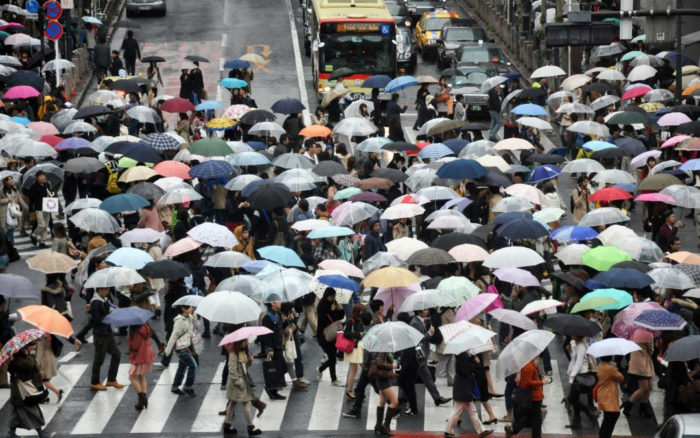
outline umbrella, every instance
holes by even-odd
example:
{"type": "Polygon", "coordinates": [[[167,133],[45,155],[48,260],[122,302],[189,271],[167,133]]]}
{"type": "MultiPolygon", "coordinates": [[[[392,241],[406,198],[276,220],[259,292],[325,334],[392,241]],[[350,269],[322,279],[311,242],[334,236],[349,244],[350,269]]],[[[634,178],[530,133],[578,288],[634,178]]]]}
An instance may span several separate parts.
{"type": "Polygon", "coordinates": [[[223,251],[210,256],[204,264],[206,266],[216,268],[240,268],[245,263],[251,261],[250,257],[242,253],[235,251],[223,251]]]}
{"type": "Polygon", "coordinates": [[[390,241],[386,244],[387,250],[397,255],[401,260],[406,260],[414,253],[419,250],[428,248],[428,245],[422,241],[411,237],[404,237],[390,241]]]}
{"type": "Polygon", "coordinates": [[[600,310],[611,307],[614,308],[618,307],[620,304],[618,301],[611,297],[595,297],[585,301],[581,301],[575,304],[570,311],[570,313],[574,314],[585,311],[592,310],[600,310]]]}
{"type": "Polygon", "coordinates": [[[558,314],[550,316],[543,324],[543,326],[563,335],[570,336],[581,336],[592,337],[598,334],[602,329],[597,323],[589,320],[579,315],[567,314],[558,314]]]}
{"type": "Polygon", "coordinates": [[[107,198],[101,203],[99,208],[111,214],[115,214],[127,211],[135,211],[150,205],[150,202],[141,196],[133,193],[126,193],[122,194],[113,195],[107,198]]]}
{"type": "Polygon", "coordinates": [[[66,214],[71,215],[74,211],[83,209],[88,208],[98,208],[102,201],[96,198],[79,198],[74,201],[66,206],[65,209],[66,214]]]}
{"type": "Polygon", "coordinates": [[[283,207],[289,205],[294,199],[293,195],[286,186],[278,183],[274,183],[262,186],[255,189],[248,197],[251,208],[259,210],[272,210],[279,207],[283,207]]]}
{"type": "Polygon", "coordinates": [[[166,192],[161,188],[153,183],[147,182],[142,182],[132,186],[127,189],[127,194],[134,194],[142,197],[148,200],[154,200],[159,198],[166,192]]]}
{"type": "Polygon", "coordinates": [[[393,353],[410,348],[412,348],[419,344],[423,338],[423,334],[409,325],[403,322],[396,321],[394,322],[387,322],[373,326],[366,332],[363,341],[363,348],[369,352],[388,352],[393,353]]]}
{"type": "Polygon", "coordinates": [[[213,247],[228,248],[233,248],[239,243],[233,233],[225,226],[210,222],[205,222],[190,229],[187,234],[195,240],[213,247]]]}
{"type": "Polygon", "coordinates": [[[52,334],[68,338],[73,334],[73,329],[70,323],[66,317],[57,311],[44,305],[30,305],[17,309],[17,310],[23,321],[52,334]]]}
{"type": "Polygon", "coordinates": [[[509,309],[496,308],[487,312],[495,319],[502,323],[518,327],[526,331],[534,330],[538,327],[533,320],[517,311],[509,309]]]}
{"type": "Polygon", "coordinates": [[[276,113],[285,114],[295,114],[300,113],[306,108],[298,99],[292,98],[285,98],[277,100],[270,109],[276,113]]]}
{"type": "Polygon", "coordinates": [[[377,127],[367,120],[363,118],[355,117],[349,117],[351,118],[346,118],[334,126],[333,132],[339,135],[343,135],[348,137],[359,136],[367,136],[372,134],[377,131],[377,127]]]}
{"type": "Polygon", "coordinates": [[[231,179],[226,185],[225,188],[232,191],[241,191],[247,186],[251,183],[255,181],[260,181],[263,179],[256,175],[244,174],[231,179]]]}
{"type": "Polygon", "coordinates": [[[115,219],[106,211],[98,208],[86,208],[69,217],[69,219],[76,227],[84,231],[96,233],[114,234],[120,226],[115,219]]]}
{"type": "Polygon", "coordinates": [[[456,246],[452,248],[448,251],[450,255],[452,255],[457,262],[468,263],[476,261],[483,261],[487,258],[489,254],[486,250],[481,247],[477,245],[471,244],[462,244],[456,246]]]}
{"type": "Polygon", "coordinates": [[[506,197],[497,202],[491,211],[500,213],[511,212],[522,212],[529,211],[534,209],[534,205],[527,200],[521,197],[517,196],[509,196],[511,197],[506,197]]]}
{"type": "Polygon", "coordinates": [[[478,315],[490,306],[495,301],[499,298],[497,294],[487,293],[483,293],[471,297],[464,302],[459,308],[455,316],[455,321],[469,321],[478,315]]]}
{"type": "Polygon", "coordinates": [[[339,271],[351,277],[361,278],[365,277],[364,273],[358,268],[354,265],[344,260],[334,259],[326,259],[319,263],[319,265],[322,269],[339,271]]]}
{"type": "Polygon", "coordinates": [[[191,270],[187,265],[171,260],[164,259],[152,262],[145,265],[140,271],[144,275],[153,279],[159,279],[176,280],[191,275],[191,270]]]}
{"type": "Polygon", "coordinates": [[[589,346],[586,353],[597,358],[597,357],[614,356],[625,356],[630,353],[641,349],[637,343],[625,339],[617,338],[608,338],[594,343],[589,346]]]}
{"type": "Polygon", "coordinates": [[[595,227],[605,225],[609,225],[617,223],[623,223],[628,221],[631,219],[621,212],[618,208],[612,207],[604,207],[592,210],[585,214],[579,222],[579,226],[584,226],[595,227]]]}
{"type": "Polygon", "coordinates": [[[620,101],[620,99],[618,96],[606,94],[596,99],[590,104],[590,108],[596,111],[607,107],[616,103],[620,101]]]}
{"type": "Polygon", "coordinates": [[[167,190],[165,194],[161,196],[157,203],[158,206],[179,204],[184,204],[202,199],[202,196],[191,188],[186,188],[175,188],[167,190]]]}
{"type": "Polygon", "coordinates": [[[409,265],[424,266],[430,266],[439,264],[443,265],[456,262],[454,258],[446,251],[438,248],[423,248],[425,249],[420,249],[414,252],[406,261],[409,265]]]}
{"type": "Polygon", "coordinates": [[[197,307],[204,298],[204,296],[198,295],[186,295],[179,298],[172,303],[173,308],[180,306],[197,307]]]}
{"type": "Polygon", "coordinates": [[[630,71],[626,79],[631,82],[639,82],[653,77],[659,72],[655,68],[648,65],[637,65],[630,71]]]}
{"type": "Polygon", "coordinates": [[[216,291],[221,291],[234,290],[243,293],[243,294],[259,301],[262,301],[263,291],[265,286],[263,281],[251,275],[234,275],[236,276],[229,277],[221,281],[217,286],[216,291]]]}
{"type": "Polygon", "coordinates": [[[634,303],[621,310],[615,317],[612,329],[612,333],[617,336],[626,339],[630,339],[634,333],[639,327],[634,324],[634,320],[643,312],[647,310],[666,310],[657,303],[653,301],[644,302],[634,303]]]}
{"type": "Polygon", "coordinates": [[[30,344],[40,340],[46,336],[47,332],[39,328],[34,329],[30,329],[19,333],[14,336],[2,347],[2,351],[0,354],[0,365],[4,364],[14,356],[18,352],[30,344]]]}
{"type": "Polygon", "coordinates": [[[700,358],[700,335],[689,335],[691,336],[686,336],[671,343],[664,354],[664,359],[669,362],[682,362],[691,361],[700,358]]]}
{"type": "Polygon", "coordinates": [[[347,170],[341,164],[334,161],[322,161],[316,165],[312,168],[312,172],[317,175],[325,177],[331,177],[338,174],[347,174],[347,170]]]}
{"type": "Polygon", "coordinates": [[[624,261],[631,260],[631,257],[625,252],[613,247],[607,246],[599,246],[584,252],[582,258],[583,264],[599,271],[606,271],[611,268],[614,264],[624,261]]]}
{"type": "Polygon", "coordinates": [[[593,195],[589,196],[589,201],[600,202],[609,202],[619,200],[632,199],[633,197],[631,194],[621,189],[613,187],[606,187],[595,192],[593,195]]]}
{"type": "Polygon", "coordinates": [[[164,133],[151,133],[146,136],[142,141],[146,144],[150,146],[157,151],[178,150],[181,143],[176,139],[171,136],[164,133]]]}
{"type": "Polygon", "coordinates": [[[347,227],[339,226],[328,226],[315,230],[311,231],[306,237],[312,239],[333,238],[331,237],[350,236],[357,234],[353,230],[347,227]]]}
{"type": "Polygon", "coordinates": [[[330,225],[329,221],[325,220],[315,219],[307,219],[305,220],[297,221],[290,227],[293,229],[299,231],[309,231],[331,226],[330,225]]]}
{"type": "Polygon", "coordinates": [[[654,268],[646,274],[653,279],[656,287],[659,288],[665,288],[683,290],[689,289],[695,287],[695,282],[686,273],[670,267],[654,268]]]}
{"type": "Polygon", "coordinates": [[[692,186],[686,186],[682,184],[670,185],[659,192],[662,194],[671,196],[674,200],[673,205],[674,205],[686,208],[695,208],[700,207],[700,189],[692,186]]]}
{"type": "Polygon", "coordinates": [[[608,169],[600,171],[594,176],[592,180],[603,187],[607,184],[636,184],[636,178],[629,173],[618,169],[608,169]]]}
{"type": "Polygon", "coordinates": [[[139,275],[134,268],[126,267],[108,267],[95,272],[88,278],[83,287],[88,288],[104,288],[130,286],[145,282],[144,278],[139,275]]]}
{"type": "Polygon", "coordinates": [[[217,291],[207,295],[199,304],[197,308],[197,314],[212,321],[233,324],[240,324],[258,320],[261,312],[258,304],[250,298],[239,292],[225,291],[217,291]]]}
{"type": "Polygon", "coordinates": [[[225,346],[246,339],[253,337],[262,336],[274,333],[266,327],[262,326],[247,326],[238,329],[231,333],[223,337],[218,346],[225,346]]]}
{"type": "MultiPolygon", "coordinates": [[[[668,174],[662,173],[658,173],[649,176],[640,182],[641,183],[637,187],[639,191],[660,191],[671,185],[682,185],[682,183],[679,179],[674,176],[668,174]]],[[[682,165],[679,169],[685,170],[682,165]]],[[[687,161],[684,165],[688,163],[687,161]]]]}
{"type": "Polygon", "coordinates": [[[599,298],[611,298],[617,303],[612,303],[608,305],[595,306],[595,309],[600,311],[605,310],[619,310],[633,304],[633,299],[631,294],[625,291],[616,289],[597,289],[596,291],[590,292],[583,296],[581,303],[599,298]]]}
{"type": "Polygon", "coordinates": [[[311,125],[306,127],[299,131],[298,135],[304,137],[310,137],[308,138],[315,137],[326,138],[332,133],[331,129],[325,126],[321,125],[311,125]]]}
{"type": "Polygon", "coordinates": [[[555,229],[550,235],[551,239],[561,242],[579,241],[587,241],[595,238],[599,235],[593,228],[581,226],[566,226],[555,229]]]}
{"type": "Polygon", "coordinates": [[[399,309],[399,312],[412,312],[427,309],[436,309],[451,304],[454,299],[453,297],[440,290],[434,289],[429,289],[425,290],[422,290],[410,295],[404,300],[399,309]]]}
{"type": "Polygon", "coordinates": [[[262,301],[267,303],[276,301],[287,302],[292,302],[299,298],[312,292],[313,287],[312,283],[314,279],[310,274],[294,269],[280,269],[280,267],[272,265],[265,268],[256,275],[267,282],[266,287],[263,293],[262,301]]]}
{"type": "Polygon", "coordinates": [[[114,327],[119,327],[136,326],[144,324],[155,315],[154,313],[136,306],[131,306],[129,307],[115,309],[111,312],[103,319],[103,323],[111,325],[114,327]]]}
{"type": "Polygon", "coordinates": [[[535,313],[543,312],[543,311],[557,307],[563,306],[564,304],[558,300],[550,299],[541,299],[532,301],[523,307],[520,311],[523,315],[529,315],[535,313]]]}
{"type": "MultiPolygon", "coordinates": [[[[485,345],[492,346],[491,340],[497,333],[478,326],[472,325],[472,327],[464,330],[451,337],[445,346],[443,353],[446,354],[459,354],[465,351],[471,350],[485,345]]],[[[441,326],[441,331],[444,326],[441,326]]]]}
{"type": "Polygon", "coordinates": [[[152,256],[145,251],[137,248],[122,247],[117,249],[109,255],[105,261],[115,266],[124,266],[136,269],[141,269],[147,264],[154,261],[152,256]]]}
{"type": "Polygon", "coordinates": [[[583,74],[575,74],[566,78],[560,85],[561,89],[569,91],[572,91],[578,88],[582,87],[591,81],[592,79],[591,77],[583,74]]]}
{"type": "Polygon", "coordinates": [[[496,373],[497,377],[502,379],[517,372],[529,362],[539,355],[549,344],[554,338],[555,334],[542,330],[530,330],[517,337],[502,350],[498,358],[496,369],[496,373]]]}
{"type": "Polygon", "coordinates": [[[593,280],[606,286],[612,288],[635,289],[640,289],[654,283],[654,279],[646,274],[630,268],[623,268],[613,267],[605,272],[602,272],[593,277],[593,280]]]}
{"type": "Polygon", "coordinates": [[[226,178],[234,173],[233,167],[227,161],[219,160],[211,160],[196,165],[191,168],[189,172],[190,177],[202,179],[211,179],[226,178]]]}
{"type": "Polygon", "coordinates": [[[157,176],[159,175],[147,166],[135,166],[126,170],[119,178],[118,182],[129,183],[141,181],[145,181],[153,177],[157,176]]]}
{"type": "Polygon", "coordinates": [[[512,246],[499,249],[491,253],[483,263],[483,266],[491,268],[521,267],[530,266],[534,266],[545,262],[544,260],[539,254],[533,250],[528,248],[517,246],[512,246]]]}
{"type": "Polygon", "coordinates": [[[556,207],[546,207],[541,210],[534,213],[533,216],[534,219],[543,223],[555,222],[560,220],[562,216],[566,214],[566,211],[560,208],[556,207]]]}
{"type": "Polygon", "coordinates": [[[389,207],[381,214],[380,218],[387,220],[395,220],[403,218],[412,218],[419,215],[423,214],[425,211],[425,209],[417,205],[413,204],[398,204],[389,207]]]}
{"type": "Polygon", "coordinates": [[[274,166],[286,169],[312,169],[314,166],[314,162],[308,158],[302,155],[294,153],[284,153],[274,158],[272,162],[274,166]]]}
{"type": "Polygon", "coordinates": [[[337,225],[342,226],[353,225],[364,220],[368,219],[378,212],[377,208],[369,204],[362,202],[347,202],[337,207],[334,210],[331,215],[337,225]]]}
{"type": "Polygon", "coordinates": [[[546,77],[554,77],[559,76],[566,75],[566,72],[558,66],[552,65],[546,65],[536,69],[531,75],[531,79],[546,77]]]}
{"type": "Polygon", "coordinates": [[[465,277],[451,276],[440,281],[437,286],[438,289],[452,296],[453,300],[453,307],[459,306],[467,300],[479,294],[480,290],[476,285],[465,277]]]}
{"type": "Polygon", "coordinates": [[[499,268],[494,271],[494,275],[501,281],[521,286],[532,286],[537,287],[541,285],[538,279],[528,271],[518,268],[499,268]]]}
{"type": "Polygon", "coordinates": [[[665,310],[646,310],[634,319],[634,324],[649,330],[658,330],[662,331],[669,330],[673,331],[682,330],[688,323],[679,315],[665,310]]]}
{"type": "Polygon", "coordinates": [[[541,130],[549,130],[553,129],[552,125],[548,122],[544,120],[540,119],[536,117],[520,117],[515,121],[519,124],[526,126],[535,128],[541,130]]]}
{"type": "Polygon", "coordinates": [[[487,93],[491,89],[505,82],[507,82],[508,78],[504,76],[498,76],[490,77],[483,82],[481,86],[481,93],[487,93]]]}
{"type": "MultiPolygon", "coordinates": [[[[470,159],[458,159],[445,164],[439,168],[436,175],[440,178],[460,179],[474,179],[482,177],[487,174],[487,170],[477,161],[470,159]]],[[[427,149],[428,148],[424,148],[423,151],[427,149]]]]}
{"type": "Polygon", "coordinates": [[[495,233],[501,236],[512,240],[529,239],[536,239],[547,235],[548,233],[544,225],[536,220],[528,219],[515,219],[501,226],[495,233]]]}
{"type": "Polygon", "coordinates": [[[258,252],[262,258],[278,263],[285,266],[295,266],[303,268],[307,268],[305,264],[300,258],[297,253],[290,249],[282,246],[274,245],[270,245],[258,249],[258,252]]]}
{"type": "Polygon", "coordinates": [[[456,246],[463,244],[472,244],[477,245],[483,248],[486,248],[485,240],[475,235],[458,232],[449,232],[451,233],[446,233],[439,236],[432,241],[430,245],[431,247],[440,248],[448,251],[456,246]]]}
{"type": "Polygon", "coordinates": [[[150,228],[135,228],[120,235],[119,238],[122,242],[123,245],[127,246],[133,243],[150,243],[161,240],[164,236],[164,232],[159,232],[154,230],[150,228]]]}
{"type": "Polygon", "coordinates": [[[411,271],[401,267],[388,266],[383,268],[375,270],[365,277],[363,284],[367,287],[387,288],[392,287],[405,287],[420,281],[411,271]]]}
{"type": "Polygon", "coordinates": [[[683,264],[700,265],[700,255],[695,254],[687,251],[679,251],[669,254],[667,254],[666,257],[667,258],[683,264]]]}
{"type": "MultiPolygon", "coordinates": [[[[141,123],[148,123],[155,124],[161,121],[160,117],[158,115],[154,109],[145,106],[139,105],[131,108],[127,110],[127,115],[131,118],[137,120],[141,123]]],[[[64,129],[64,134],[66,131],[64,129]]]]}
{"type": "Polygon", "coordinates": [[[337,289],[344,289],[349,290],[353,292],[358,292],[360,287],[358,283],[342,275],[320,275],[316,280],[317,282],[329,287],[337,289]]]}

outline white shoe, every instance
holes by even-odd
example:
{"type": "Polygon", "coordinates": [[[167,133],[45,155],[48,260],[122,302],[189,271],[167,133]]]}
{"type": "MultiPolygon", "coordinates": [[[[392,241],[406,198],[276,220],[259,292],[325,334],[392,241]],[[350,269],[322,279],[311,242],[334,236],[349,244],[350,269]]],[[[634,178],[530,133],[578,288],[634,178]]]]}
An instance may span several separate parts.
{"type": "Polygon", "coordinates": [[[336,380],[332,382],[332,386],[339,387],[345,387],[345,383],[340,381],[341,380],[336,380]]]}
{"type": "Polygon", "coordinates": [[[317,378],[319,381],[322,380],[322,372],[319,367],[318,369],[317,367],[317,374],[316,372],[317,378]]]}
{"type": "Polygon", "coordinates": [[[299,378],[298,380],[306,385],[310,385],[311,383],[310,381],[304,378],[299,378]]]}

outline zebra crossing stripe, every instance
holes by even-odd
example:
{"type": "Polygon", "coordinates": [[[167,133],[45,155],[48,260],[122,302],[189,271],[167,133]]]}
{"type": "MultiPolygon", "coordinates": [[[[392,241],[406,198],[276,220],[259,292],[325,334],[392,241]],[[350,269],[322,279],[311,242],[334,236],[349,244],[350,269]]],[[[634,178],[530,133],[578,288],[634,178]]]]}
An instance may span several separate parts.
{"type": "MultiPolygon", "coordinates": [[[[436,406],[429,392],[426,390],[424,393],[424,407],[423,409],[424,415],[423,427],[425,431],[444,431],[447,421],[451,415],[453,403],[447,403],[440,406],[436,406]]],[[[435,384],[439,392],[443,397],[450,398],[452,397],[452,387],[447,386],[447,379],[445,378],[437,377],[435,384]]]]}
{"type": "MultiPolygon", "coordinates": [[[[345,395],[345,387],[337,387],[333,386],[330,380],[322,379],[318,384],[310,419],[308,427],[308,430],[337,430],[338,428],[342,412],[345,395]]],[[[338,377],[346,377],[349,365],[346,361],[336,363],[336,368],[338,377]]]]}
{"type": "Polygon", "coordinates": [[[224,418],[217,414],[226,407],[227,402],[226,391],[222,390],[216,383],[221,377],[225,364],[223,361],[218,366],[211,385],[205,396],[202,404],[199,409],[198,415],[193,423],[191,430],[193,432],[217,432],[221,430],[221,425],[224,418]]]}
{"type": "Polygon", "coordinates": [[[169,416],[179,397],[179,395],[171,393],[171,387],[178,364],[175,360],[175,363],[171,363],[169,367],[163,370],[155,386],[148,397],[149,401],[148,408],[141,411],[138,418],[132,428],[130,433],[160,433],[167,422],[169,416]]]}
{"type": "Polygon", "coordinates": [[[71,434],[76,435],[90,435],[101,434],[110,419],[113,415],[122,399],[128,391],[129,385],[128,372],[130,365],[127,363],[123,363],[118,366],[117,381],[125,385],[125,388],[117,389],[110,388],[106,391],[98,391],[93,397],[87,408],[72,430],[71,434]]]}

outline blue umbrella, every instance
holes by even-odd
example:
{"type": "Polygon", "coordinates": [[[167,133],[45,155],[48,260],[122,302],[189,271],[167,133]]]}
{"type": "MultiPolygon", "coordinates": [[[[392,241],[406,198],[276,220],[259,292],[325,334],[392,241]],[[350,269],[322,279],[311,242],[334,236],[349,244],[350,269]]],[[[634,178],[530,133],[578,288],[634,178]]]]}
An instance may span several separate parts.
{"type": "Polygon", "coordinates": [[[257,166],[270,165],[271,163],[269,159],[264,155],[258,152],[242,152],[237,154],[231,159],[230,164],[237,166],[257,166]]]}
{"type": "Polygon", "coordinates": [[[604,141],[596,140],[588,141],[581,146],[586,150],[595,152],[598,151],[611,148],[616,148],[617,146],[615,144],[604,141]]]}
{"type": "Polygon", "coordinates": [[[527,180],[531,183],[537,183],[543,181],[549,180],[554,178],[561,174],[561,170],[555,166],[551,165],[541,165],[534,169],[527,180]]]}
{"type": "Polygon", "coordinates": [[[675,52],[670,52],[665,54],[664,58],[670,60],[670,64],[675,67],[675,66],[680,55],[682,66],[687,66],[691,65],[694,66],[698,64],[690,58],[685,55],[679,54],[675,52]]]}
{"type": "Polygon", "coordinates": [[[247,262],[241,265],[241,268],[248,272],[255,273],[262,271],[266,267],[270,265],[275,265],[271,262],[266,260],[252,260],[254,261],[247,262]]]}
{"type": "Polygon", "coordinates": [[[696,158],[697,159],[692,159],[687,161],[680,166],[679,167],[680,170],[685,171],[693,171],[700,170],[700,159],[696,158]]]}
{"type": "Polygon", "coordinates": [[[251,182],[244,187],[241,191],[241,196],[246,197],[250,196],[257,188],[264,186],[278,184],[274,179],[260,179],[251,182]]]}
{"type": "Polygon", "coordinates": [[[102,322],[116,327],[137,326],[145,323],[154,316],[154,313],[136,306],[129,306],[131,307],[119,308],[114,310],[105,317],[102,322]]]}
{"type": "Polygon", "coordinates": [[[606,287],[626,289],[641,289],[654,283],[654,279],[646,274],[630,268],[611,268],[610,270],[597,274],[593,279],[593,280],[606,286],[606,287]]]}
{"type": "Polygon", "coordinates": [[[254,141],[249,141],[245,143],[256,151],[264,150],[267,148],[266,145],[260,142],[254,141]]]}
{"type": "Polygon", "coordinates": [[[472,159],[458,159],[445,164],[438,169],[437,174],[438,178],[463,179],[473,179],[480,178],[486,175],[488,172],[480,163],[472,159]]]}
{"type": "Polygon", "coordinates": [[[552,155],[558,155],[564,157],[565,157],[569,150],[567,147],[562,147],[558,148],[553,148],[548,151],[547,154],[552,155]]]}
{"type": "Polygon", "coordinates": [[[70,137],[70,138],[63,140],[56,144],[55,149],[60,150],[71,149],[75,150],[81,148],[92,148],[92,143],[85,139],[78,137],[70,137]]]}
{"type": "Polygon", "coordinates": [[[146,136],[141,142],[149,146],[158,151],[177,150],[180,146],[180,141],[171,136],[164,133],[151,133],[146,136]]]}
{"type": "Polygon", "coordinates": [[[629,184],[618,184],[613,186],[614,188],[618,188],[630,193],[634,193],[636,190],[636,185],[631,183],[629,184]]]}
{"type": "Polygon", "coordinates": [[[248,83],[245,81],[240,79],[234,78],[226,78],[222,80],[221,80],[219,84],[221,86],[225,88],[232,89],[237,89],[247,87],[248,83]]]}
{"type": "Polygon", "coordinates": [[[495,233],[501,236],[512,240],[531,239],[536,239],[547,235],[547,230],[543,224],[535,220],[522,218],[524,219],[516,219],[508,222],[500,227],[495,233]]]}
{"type": "Polygon", "coordinates": [[[597,311],[608,310],[619,310],[624,308],[633,303],[633,297],[629,292],[622,290],[611,288],[606,289],[598,289],[592,292],[587,293],[581,298],[581,302],[597,297],[609,297],[618,301],[618,304],[612,304],[596,308],[597,311]]]}
{"type": "Polygon", "coordinates": [[[466,140],[462,139],[452,138],[454,139],[449,139],[444,141],[443,144],[447,146],[457,155],[461,152],[462,148],[463,150],[466,146],[468,142],[466,140]]]}
{"type": "Polygon", "coordinates": [[[103,24],[100,20],[95,17],[89,16],[83,16],[82,19],[85,23],[98,25],[102,25],[103,24]]]}
{"type": "Polygon", "coordinates": [[[115,214],[127,211],[135,211],[150,205],[149,201],[139,195],[130,193],[126,193],[124,194],[118,194],[108,197],[100,204],[99,208],[111,214],[115,214]]]}
{"type": "Polygon", "coordinates": [[[298,99],[292,98],[284,98],[279,100],[278,100],[273,104],[271,108],[273,112],[281,114],[297,114],[302,112],[306,107],[298,99]]]}
{"type": "Polygon", "coordinates": [[[362,87],[365,88],[383,88],[387,86],[391,81],[391,77],[384,75],[374,75],[369,77],[363,82],[362,87]]]}
{"type": "Polygon", "coordinates": [[[603,284],[598,282],[591,279],[589,279],[584,283],[584,287],[588,289],[589,290],[594,290],[601,289],[606,287],[607,286],[603,284]]]}
{"type": "Polygon", "coordinates": [[[528,103],[524,104],[521,104],[515,107],[510,112],[517,115],[538,116],[544,116],[548,114],[546,109],[539,105],[528,103]]]}
{"type": "Polygon", "coordinates": [[[418,83],[418,80],[412,76],[407,75],[405,76],[399,76],[392,80],[386,85],[385,90],[386,93],[392,93],[409,87],[418,83]]]}
{"type": "Polygon", "coordinates": [[[154,261],[153,257],[149,254],[141,249],[126,247],[121,247],[110,254],[105,261],[116,266],[124,266],[133,268],[138,270],[143,268],[145,265],[154,261]]]}
{"type": "Polygon", "coordinates": [[[503,225],[513,220],[520,219],[532,219],[532,215],[528,213],[524,212],[504,212],[506,213],[501,213],[496,216],[493,222],[494,226],[503,225]]]}
{"type": "Polygon", "coordinates": [[[247,68],[251,65],[250,64],[249,62],[244,60],[235,59],[233,60],[229,60],[224,63],[224,68],[229,69],[240,69],[247,68]]]}
{"type": "Polygon", "coordinates": [[[634,320],[634,324],[650,330],[681,330],[687,323],[680,315],[670,312],[664,309],[665,310],[645,310],[634,320]]]}
{"type": "Polygon", "coordinates": [[[285,266],[292,266],[306,268],[306,266],[297,253],[290,249],[282,246],[274,245],[270,245],[258,249],[258,252],[262,258],[278,263],[285,266]]]}
{"type": "Polygon", "coordinates": [[[138,142],[119,141],[111,144],[105,150],[106,153],[121,154],[138,162],[145,163],[157,163],[163,160],[156,150],[144,143],[138,142]]]}
{"type": "Polygon", "coordinates": [[[454,151],[445,145],[441,143],[433,143],[423,148],[418,154],[419,157],[425,159],[438,159],[447,156],[451,155],[455,155],[454,151]]]}
{"type": "Polygon", "coordinates": [[[219,101],[206,100],[197,105],[195,108],[197,111],[201,111],[214,110],[223,106],[222,105],[219,101]]]}
{"type": "Polygon", "coordinates": [[[225,178],[230,176],[234,171],[232,166],[227,161],[219,160],[211,160],[196,165],[189,170],[189,175],[194,178],[208,179],[225,178]]]}
{"type": "Polygon", "coordinates": [[[350,290],[356,293],[359,289],[359,284],[353,280],[339,275],[323,275],[318,277],[317,281],[325,285],[330,287],[350,290]]]}
{"type": "Polygon", "coordinates": [[[581,241],[586,241],[591,240],[597,237],[598,232],[592,228],[583,226],[576,226],[571,225],[558,228],[551,233],[549,237],[553,240],[556,240],[560,242],[581,241]]]}
{"type": "Polygon", "coordinates": [[[347,227],[337,226],[329,226],[325,227],[311,231],[307,237],[310,239],[315,239],[354,235],[355,233],[353,230],[347,227]]]}
{"type": "Polygon", "coordinates": [[[24,125],[22,126],[27,126],[27,124],[31,122],[31,120],[27,118],[18,116],[15,116],[11,117],[11,120],[15,122],[24,125]]]}

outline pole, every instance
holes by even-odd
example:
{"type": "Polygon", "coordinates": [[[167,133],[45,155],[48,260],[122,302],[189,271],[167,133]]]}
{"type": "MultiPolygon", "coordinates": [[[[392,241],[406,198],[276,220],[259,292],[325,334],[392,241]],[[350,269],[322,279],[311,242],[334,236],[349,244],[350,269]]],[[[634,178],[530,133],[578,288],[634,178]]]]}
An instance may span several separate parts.
{"type": "Polygon", "coordinates": [[[55,60],[55,64],[56,86],[60,86],[61,74],[61,70],[59,64],[59,60],[61,59],[59,45],[58,40],[54,40],[55,60]]]}
{"type": "MultiPolygon", "coordinates": [[[[677,15],[676,44],[676,80],[675,99],[677,104],[681,104],[682,94],[682,25],[682,15],[677,15]]],[[[682,0],[677,0],[677,5],[675,6],[679,9],[682,9],[682,0]]]]}
{"type": "Polygon", "coordinates": [[[44,7],[40,5],[38,12],[38,19],[40,34],[40,56],[41,56],[39,68],[41,72],[43,66],[45,54],[44,45],[44,28],[45,22],[44,7]]]}

